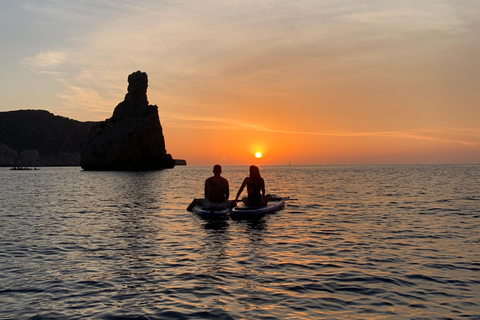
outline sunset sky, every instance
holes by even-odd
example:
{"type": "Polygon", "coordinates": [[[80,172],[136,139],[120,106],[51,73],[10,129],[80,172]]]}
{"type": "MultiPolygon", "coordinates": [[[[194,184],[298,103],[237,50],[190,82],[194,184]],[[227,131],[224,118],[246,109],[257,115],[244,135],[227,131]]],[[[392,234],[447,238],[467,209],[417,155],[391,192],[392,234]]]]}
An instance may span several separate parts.
{"type": "Polygon", "coordinates": [[[83,0],[73,1],[51,0],[1,0],[0,8],[0,111],[24,109],[43,109],[59,115],[82,121],[108,119],[126,92],[128,75],[140,69],[149,75],[148,97],[150,104],[158,105],[168,151],[176,158],[186,159],[189,164],[366,164],[389,163],[480,163],[480,0],[381,0],[230,1],[226,0],[83,0]],[[254,152],[262,152],[263,158],[257,160],[254,152]]]}

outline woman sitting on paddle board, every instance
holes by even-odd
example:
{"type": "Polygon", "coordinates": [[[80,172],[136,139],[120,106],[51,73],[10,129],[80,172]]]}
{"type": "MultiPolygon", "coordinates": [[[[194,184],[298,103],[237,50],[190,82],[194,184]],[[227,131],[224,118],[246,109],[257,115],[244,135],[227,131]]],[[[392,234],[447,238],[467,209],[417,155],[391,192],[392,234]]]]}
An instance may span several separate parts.
{"type": "Polygon", "coordinates": [[[265,183],[263,178],[261,177],[260,172],[258,167],[252,165],[250,168],[250,176],[245,178],[237,194],[235,201],[238,201],[238,199],[246,185],[247,189],[248,196],[241,199],[247,206],[255,206],[259,207],[261,206],[265,206],[270,199],[271,199],[271,195],[265,195],[265,183]]]}

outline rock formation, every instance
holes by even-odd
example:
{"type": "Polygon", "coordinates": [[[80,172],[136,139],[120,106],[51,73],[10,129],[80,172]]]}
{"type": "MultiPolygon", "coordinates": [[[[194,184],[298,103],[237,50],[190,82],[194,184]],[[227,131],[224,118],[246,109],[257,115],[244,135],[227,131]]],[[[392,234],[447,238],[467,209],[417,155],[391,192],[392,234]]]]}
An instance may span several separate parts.
{"type": "Polygon", "coordinates": [[[157,105],[148,105],[147,94],[148,78],[146,73],[138,71],[128,76],[128,91],[123,102],[119,103],[115,109],[112,117],[94,126],[80,147],[81,157],[80,165],[85,170],[122,170],[129,171],[154,170],[174,167],[175,163],[171,155],[166,152],[163,132],[159,118],[157,105]]]}
{"type": "Polygon", "coordinates": [[[16,160],[18,156],[16,152],[8,146],[2,143],[0,143],[0,166],[12,166],[16,164],[16,160]]]}
{"type": "Polygon", "coordinates": [[[53,114],[45,110],[16,110],[12,111],[0,111],[0,166],[80,166],[80,145],[90,131],[92,127],[100,122],[82,122],[53,114]]]}
{"type": "Polygon", "coordinates": [[[19,155],[19,160],[17,164],[17,165],[24,166],[39,166],[40,162],[40,158],[38,150],[34,149],[32,150],[26,150],[22,151],[19,155]]]}

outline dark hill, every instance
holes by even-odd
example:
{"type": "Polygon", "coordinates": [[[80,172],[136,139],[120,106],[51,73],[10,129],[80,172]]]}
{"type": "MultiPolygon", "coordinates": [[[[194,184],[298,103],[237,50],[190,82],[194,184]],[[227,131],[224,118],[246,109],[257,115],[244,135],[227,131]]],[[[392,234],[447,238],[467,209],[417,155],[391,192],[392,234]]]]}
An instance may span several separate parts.
{"type": "Polygon", "coordinates": [[[82,122],[64,117],[55,115],[47,111],[41,110],[18,110],[16,111],[0,112],[0,166],[7,166],[20,165],[24,166],[79,165],[80,159],[80,144],[87,135],[92,127],[97,122],[82,122]]]}

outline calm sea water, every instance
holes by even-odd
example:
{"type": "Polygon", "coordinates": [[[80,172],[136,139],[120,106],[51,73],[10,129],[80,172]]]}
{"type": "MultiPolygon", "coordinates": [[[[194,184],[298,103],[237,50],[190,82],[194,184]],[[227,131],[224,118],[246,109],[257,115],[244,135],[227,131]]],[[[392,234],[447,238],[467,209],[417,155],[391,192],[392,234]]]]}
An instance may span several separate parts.
{"type": "MultiPolygon", "coordinates": [[[[193,197],[202,197],[204,180],[211,175],[212,167],[190,166],[155,172],[86,172],[78,168],[42,168],[38,171],[12,171],[0,168],[0,319],[361,319],[480,319],[480,165],[403,165],[399,166],[264,166],[260,168],[267,185],[267,192],[299,199],[289,201],[285,209],[257,221],[226,221],[214,223],[202,220],[185,209],[193,197]]],[[[247,166],[225,166],[222,174],[230,181],[232,198],[249,170],[247,166]]]]}

